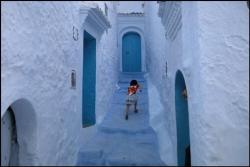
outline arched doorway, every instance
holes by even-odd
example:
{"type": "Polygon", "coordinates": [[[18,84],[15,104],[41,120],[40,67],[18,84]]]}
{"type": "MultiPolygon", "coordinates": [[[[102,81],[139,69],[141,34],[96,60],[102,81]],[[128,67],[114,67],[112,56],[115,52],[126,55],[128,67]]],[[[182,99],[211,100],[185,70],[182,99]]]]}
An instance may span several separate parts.
{"type": "Polygon", "coordinates": [[[135,32],[129,32],[125,34],[122,39],[122,66],[123,72],[141,72],[141,38],[139,34],[135,32]]]}
{"type": "Polygon", "coordinates": [[[2,165],[7,166],[14,166],[19,164],[18,159],[19,145],[17,139],[16,123],[14,113],[11,107],[9,107],[3,117],[1,121],[1,167],[2,165]]]}
{"type": "Polygon", "coordinates": [[[37,129],[36,131],[37,124],[36,119],[36,115],[33,107],[29,101],[25,99],[19,99],[11,104],[5,112],[1,120],[1,165],[6,166],[11,165],[18,165],[22,166],[31,165],[37,165],[36,149],[37,129]]]}
{"type": "Polygon", "coordinates": [[[178,70],[176,74],[175,85],[175,99],[176,117],[177,137],[177,151],[178,165],[181,166],[187,165],[191,165],[191,158],[190,145],[189,126],[188,101],[187,92],[185,81],[182,73],[178,70]]]}

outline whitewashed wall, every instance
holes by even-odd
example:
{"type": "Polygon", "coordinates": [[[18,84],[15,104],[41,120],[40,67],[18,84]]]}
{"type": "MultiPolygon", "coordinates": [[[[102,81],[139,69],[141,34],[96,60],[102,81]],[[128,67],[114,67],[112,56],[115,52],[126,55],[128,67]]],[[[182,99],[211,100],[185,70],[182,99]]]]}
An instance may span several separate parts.
{"type": "MultiPolygon", "coordinates": [[[[181,40],[182,46],[182,53],[181,58],[176,61],[181,60],[180,65],[177,67],[182,70],[186,84],[187,89],[188,93],[188,102],[189,124],[190,141],[191,157],[191,161],[192,165],[210,165],[204,163],[205,157],[203,152],[199,150],[202,148],[204,148],[200,139],[205,135],[203,131],[200,131],[203,127],[201,119],[202,115],[201,110],[202,112],[202,107],[203,101],[201,93],[200,83],[204,81],[199,77],[201,76],[200,71],[200,56],[199,33],[199,29],[197,11],[197,7],[196,2],[181,2],[182,26],[181,30],[182,34],[182,38],[181,40]]],[[[175,87],[175,73],[172,83],[173,90],[175,87]]],[[[174,103],[174,96],[174,92],[172,98],[174,103]]],[[[175,105],[172,111],[175,112],[175,105]]]]}
{"type": "MultiPolygon", "coordinates": [[[[79,66],[80,50],[82,47],[79,41],[74,41],[72,35],[73,26],[79,29],[79,9],[81,2],[3,2],[1,7],[2,11],[1,20],[2,18],[1,55],[1,87],[2,85],[1,118],[6,110],[15,100],[23,98],[28,100],[34,108],[36,119],[37,139],[35,146],[35,154],[36,160],[33,164],[48,165],[74,165],[76,161],[80,141],[87,137],[78,134],[89,130],[82,128],[81,122],[82,114],[77,103],[78,93],[80,87],[79,80],[83,79],[80,75],[79,66]],[[77,83],[75,89],[70,89],[70,73],[72,69],[76,70],[77,83]]],[[[99,44],[97,55],[97,100],[96,98],[98,119],[100,120],[105,109],[101,110],[99,105],[103,107],[111,96],[110,92],[114,88],[110,85],[115,85],[117,76],[114,69],[118,68],[115,45],[108,45],[107,41],[114,43],[116,37],[105,35],[99,44]]],[[[26,117],[20,118],[29,120],[30,118],[28,113],[26,117]]],[[[114,26],[110,32],[111,34],[116,31],[114,26]]],[[[32,142],[27,139],[27,143],[32,142]]],[[[112,23],[116,22],[113,18],[112,23]]],[[[109,17],[112,18],[112,13],[109,17]]]]}
{"type": "MultiPolygon", "coordinates": [[[[170,144],[172,144],[173,153],[172,160],[170,156],[161,154],[165,162],[172,165],[177,164],[176,140],[175,99],[175,76],[178,69],[183,73],[187,88],[188,94],[189,123],[190,131],[191,155],[193,165],[245,165],[249,164],[249,126],[249,99],[248,93],[249,91],[249,70],[249,20],[248,16],[249,12],[246,2],[218,2],[214,3],[208,2],[181,2],[182,23],[182,27],[174,40],[168,39],[166,43],[166,48],[165,57],[160,49],[162,46],[161,42],[152,40],[158,38],[148,38],[147,42],[152,44],[146,46],[148,58],[147,64],[152,80],[149,85],[149,92],[150,104],[150,111],[152,119],[152,126],[157,128],[157,124],[165,114],[166,122],[165,126],[158,123],[158,127],[162,126],[157,132],[160,137],[160,145],[167,150],[171,150],[170,144]],[[164,68],[166,60],[168,63],[168,77],[164,78],[164,68]],[[158,98],[161,97],[161,101],[153,100],[158,98]],[[165,144],[161,141],[165,136],[165,144]],[[156,53],[161,53],[158,57],[156,53]],[[156,106],[161,106],[156,110],[156,106]],[[168,134],[165,132],[167,127],[168,134]]],[[[161,30],[157,27],[159,34],[161,30]]]]}
{"type": "Polygon", "coordinates": [[[105,16],[105,3],[107,7],[107,18],[111,26],[112,27],[104,32],[99,41],[97,45],[96,62],[96,111],[97,125],[101,122],[105,115],[108,109],[110,100],[112,95],[116,88],[116,83],[118,82],[119,64],[118,60],[119,60],[118,52],[117,35],[117,10],[116,3],[105,1],[91,1],[84,4],[94,5],[92,4],[97,5],[105,16]]]}
{"type": "MultiPolygon", "coordinates": [[[[96,80],[97,84],[96,93],[97,99],[96,103],[96,107],[97,123],[100,123],[108,110],[110,103],[111,97],[116,88],[116,86],[115,86],[118,81],[119,65],[118,48],[117,41],[117,21],[116,4],[112,2],[106,1],[108,2],[105,2],[108,8],[108,19],[111,25],[111,28],[109,29],[103,34],[97,54],[100,57],[97,57],[97,75],[96,80]]],[[[105,9],[104,2],[102,1],[97,1],[97,2],[104,13],[105,9]]]]}
{"type": "MultiPolygon", "coordinates": [[[[96,112],[95,111],[96,119],[96,125],[81,129],[80,136],[81,142],[79,146],[80,147],[86,142],[91,139],[92,136],[96,133],[98,125],[101,123],[105,115],[108,110],[113,93],[116,87],[115,86],[117,82],[118,76],[118,64],[117,47],[116,42],[117,44],[116,31],[116,7],[115,3],[108,2],[104,1],[90,1],[88,2],[84,2],[85,5],[90,6],[98,6],[101,10],[101,11],[105,16],[108,20],[111,25],[111,27],[103,33],[101,37],[99,35],[94,29],[95,27],[88,26],[84,26],[84,29],[89,32],[92,36],[96,38],[97,42],[96,63],[96,102],[95,106],[96,112]],[[107,15],[106,17],[105,10],[105,4],[107,8],[107,15]]],[[[81,110],[81,93],[79,93],[79,110],[81,110]]],[[[79,83],[80,85],[83,83],[79,83]]]]}
{"type": "MultiPolygon", "coordinates": [[[[2,61],[1,68],[2,93],[1,112],[1,118],[8,107],[16,100],[20,98],[26,98],[33,105],[37,118],[37,145],[36,154],[38,158],[37,164],[46,164],[50,165],[54,164],[71,164],[76,155],[78,142],[78,136],[81,126],[81,112],[76,110],[76,94],[77,90],[70,89],[70,71],[76,67],[78,52],[80,48],[77,42],[72,39],[72,31],[73,25],[78,27],[78,14],[77,12],[79,3],[59,2],[2,2],[2,50],[1,55],[2,61]]],[[[27,120],[31,119],[30,115],[26,115],[27,120]]]]}
{"type": "MultiPolygon", "coordinates": [[[[173,142],[175,140],[175,136],[172,131],[174,123],[174,119],[172,111],[170,111],[170,105],[171,105],[169,97],[170,97],[170,81],[166,75],[166,62],[172,57],[167,49],[167,42],[165,38],[165,31],[160,19],[157,14],[158,10],[158,5],[156,1],[145,2],[145,22],[146,56],[146,69],[148,73],[148,85],[149,101],[150,123],[152,127],[153,127],[157,134],[159,143],[160,153],[162,160],[168,165],[175,165],[176,161],[176,155],[173,142]]],[[[168,66],[171,66],[170,62],[168,61],[168,66]]]]}
{"type": "MultiPolygon", "coordinates": [[[[244,0],[239,2],[216,2],[212,3],[206,2],[197,2],[197,9],[199,29],[200,59],[200,74],[201,80],[200,84],[203,107],[200,111],[201,115],[200,120],[201,120],[200,127],[198,131],[203,134],[200,138],[203,146],[199,155],[205,157],[203,164],[220,165],[249,165],[249,8],[244,0]]],[[[202,158],[197,155],[197,160],[202,158]]]]}
{"type": "Polygon", "coordinates": [[[118,13],[124,13],[139,12],[144,12],[144,8],[143,5],[144,1],[118,1],[117,4],[117,9],[118,13]]]}

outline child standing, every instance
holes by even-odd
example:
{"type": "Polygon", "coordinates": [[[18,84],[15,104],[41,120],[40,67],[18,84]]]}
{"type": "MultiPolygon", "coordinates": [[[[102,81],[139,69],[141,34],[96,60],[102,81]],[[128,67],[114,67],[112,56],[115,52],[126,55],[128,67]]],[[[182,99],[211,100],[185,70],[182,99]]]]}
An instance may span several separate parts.
{"type": "Polygon", "coordinates": [[[134,105],[135,109],[134,112],[136,113],[138,112],[137,107],[137,103],[138,97],[136,93],[139,88],[139,83],[138,85],[137,80],[133,80],[130,82],[130,86],[128,88],[128,93],[126,101],[125,117],[126,120],[128,120],[128,114],[129,106],[134,105]]]}

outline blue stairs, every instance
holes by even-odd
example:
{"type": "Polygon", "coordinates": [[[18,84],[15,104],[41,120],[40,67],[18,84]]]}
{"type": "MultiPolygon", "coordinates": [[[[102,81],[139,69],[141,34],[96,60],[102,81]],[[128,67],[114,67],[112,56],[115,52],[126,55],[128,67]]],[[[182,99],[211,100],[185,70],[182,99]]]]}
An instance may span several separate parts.
{"type": "Polygon", "coordinates": [[[117,89],[112,98],[109,110],[104,118],[103,122],[98,127],[97,133],[87,142],[82,145],[78,154],[76,165],[104,165],[109,166],[113,165],[140,166],[155,166],[153,165],[161,166],[165,165],[160,158],[158,147],[157,137],[154,131],[150,126],[149,123],[148,100],[147,83],[142,72],[134,73],[125,72],[127,73],[120,73],[118,86],[119,85],[120,89],[117,89]],[[138,113],[134,113],[132,107],[130,107],[129,114],[129,119],[125,121],[125,116],[124,112],[125,108],[125,101],[128,85],[132,79],[136,79],[142,87],[142,92],[138,92],[138,113]]]}

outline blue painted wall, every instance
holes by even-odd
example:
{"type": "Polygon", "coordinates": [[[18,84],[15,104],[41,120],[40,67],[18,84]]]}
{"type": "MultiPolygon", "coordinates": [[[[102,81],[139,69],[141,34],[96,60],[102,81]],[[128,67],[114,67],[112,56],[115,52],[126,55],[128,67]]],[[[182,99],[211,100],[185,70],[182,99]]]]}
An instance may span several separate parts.
{"type": "Polygon", "coordinates": [[[91,36],[88,32],[84,31],[84,45],[83,66],[83,96],[82,111],[82,121],[83,127],[87,127],[95,124],[96,121],[95,116],[95,99],[96,91],[95,93],[96,87],[96,42],[95,38],[91,36]]]}
{"type": "Polygon", "coordinates": [[[185,149],[190,145],[189,126],[188,106],[188,101],[182,96],[182,92],[186,87],[183,75],[182,74],[179,70],[176,75],[175,86],[175,100],[176,114],[177,134],[177,151],[178,161],[178,165],[182,166],[185,165],[185,149]]]}
{"type": "Polygon", "coordinates": [[[122,66],[123,72],[141,72],[141,39],[139,34],[134,32],[129,32],[124,35],[122,41],[122,66]]]}

